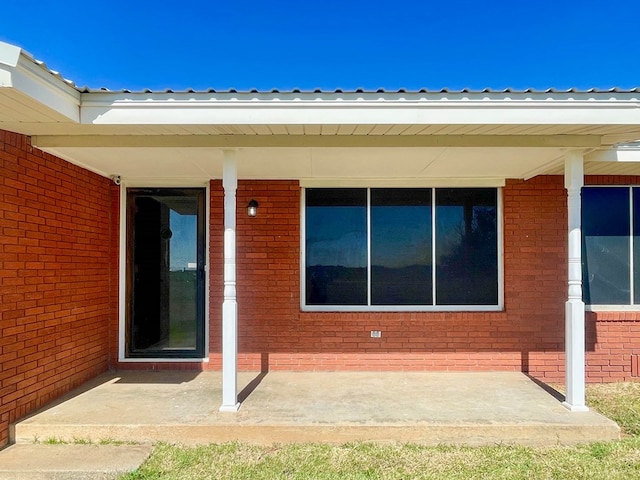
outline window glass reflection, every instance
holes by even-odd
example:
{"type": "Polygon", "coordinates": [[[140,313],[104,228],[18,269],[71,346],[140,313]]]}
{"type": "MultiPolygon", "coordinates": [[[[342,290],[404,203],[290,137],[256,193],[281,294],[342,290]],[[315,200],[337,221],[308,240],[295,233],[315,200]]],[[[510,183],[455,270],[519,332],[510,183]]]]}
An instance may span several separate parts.
{"type": "Polygon", "coordinates": [[[371,189],[371,273],[372,305],[423,305],[432,303],[431,199],[432,189],[371,189]]]}
{"type": "Polygon", "coordinates": [[[590,304],[613,305],[630,303],[630,232],[629,187],[590,187],[582,190],[583,271],[583,294],[585,303],[590,304]]]}
{"type": "Polygon", "coordinates": [[[317,189],[311,188],[306,190],[306,300],[308,305],[366,305],[368,301],[367,296],[367,254],[366,189],[317,189]]]}
{"type": "Polygon", "coordinates": [[[633,267],[634,289],[634,304],[640,304],[640,188],[633,188],[633,236],[633,267]]]}
{"type": "Polygon", "coordinates": [[[194,357],[202,355],[203,343],[204,282],[198,266],[203,263],[204,239],[204,189],[129,189],[127,193],[128,222],[127,257],[128,290],[127,333],[127,355],[138,357],[194,357]]]}
{"type": "Polygon", "coordinates": [[[441,305],[494,305],[498,303],[497,219],[497,191],[493,189],[454,189],[436,189],[436,304],[441,305]]]}

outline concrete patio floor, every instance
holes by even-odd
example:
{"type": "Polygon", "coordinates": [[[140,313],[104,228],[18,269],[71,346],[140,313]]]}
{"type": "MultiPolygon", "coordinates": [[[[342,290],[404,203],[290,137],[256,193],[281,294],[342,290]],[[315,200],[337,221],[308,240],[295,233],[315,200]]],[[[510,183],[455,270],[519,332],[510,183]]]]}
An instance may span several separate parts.
{"type": "Polygon", "coordinates": [[[127,372],[106,373],[14,426],[13,439],[18,444],[53,438],[69,441],[80,440],[109,440],[144,442],[163,441],[188,444],[238,440],[262,444],[298,442],[336,442],[363,441],[478,445],[499,444],[550,445],[579,443],[620,438],[620,430],[614,422],[594,412],[571,413],[561,405],[561,396],[547,388],[543,388],[524,374],[507,372],[442,373],[438,372],[240,372],[238,382],[242,405],[238,413],[220,413],[221,393],[221,374],[217,372],[127,372]]]}

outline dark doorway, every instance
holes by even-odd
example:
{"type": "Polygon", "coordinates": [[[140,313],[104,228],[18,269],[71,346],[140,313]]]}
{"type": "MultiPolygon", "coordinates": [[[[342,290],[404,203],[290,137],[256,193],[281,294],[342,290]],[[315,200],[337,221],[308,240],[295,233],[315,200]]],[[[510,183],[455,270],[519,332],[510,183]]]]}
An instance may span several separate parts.
{"type": "Polygon", "coordinates": [[[154,358],[201,358],[204,354],[204,309],[205,221],[204,208],[205,190],[190,188],[136,188],[127,190],[127,329],[126,333],[127,357],[154,358]]]}

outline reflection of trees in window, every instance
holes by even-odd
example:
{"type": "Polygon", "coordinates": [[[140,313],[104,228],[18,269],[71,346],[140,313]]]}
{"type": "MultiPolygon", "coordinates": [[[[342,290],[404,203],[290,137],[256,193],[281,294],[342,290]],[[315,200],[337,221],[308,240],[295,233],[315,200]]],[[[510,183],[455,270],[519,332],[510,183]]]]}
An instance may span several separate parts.
{"type": "Polygon", "coordinates": [[[497,245],[496,232],[496,207],[469,207],[465,206],[462,224],[450,235],[455,237],[455,241],[449,238],[449,250],[436,258],[436,298],[438,305],[493,305],[497,303],[498,293],[497,245]]]}
{"type": "Polygon", "coordinates": [[[438,189],[436,194],[436,300],[438,305],[492,305],[498,302],[497,234],[497,198],[495,189],[438,189]]]}

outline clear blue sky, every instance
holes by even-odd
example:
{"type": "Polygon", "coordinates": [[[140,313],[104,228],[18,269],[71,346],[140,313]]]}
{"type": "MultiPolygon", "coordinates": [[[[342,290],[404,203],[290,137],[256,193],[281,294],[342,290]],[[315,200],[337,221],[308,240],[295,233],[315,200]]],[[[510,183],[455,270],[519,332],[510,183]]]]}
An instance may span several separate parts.
{"type": "Polygon", "coordinates": [[[21,46],[78,85],[114,89],[215,89],[366,88],[500,88],[639,87],[640,81],[640,6],[637,2],[554,1],[411,1],[399,2],[331,0],[319,1],[171,1],[123,0],[70,2],[25,0],[5,1],[0,8],[0,40],[21,46]]]}

